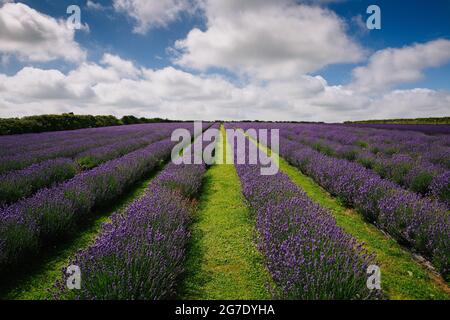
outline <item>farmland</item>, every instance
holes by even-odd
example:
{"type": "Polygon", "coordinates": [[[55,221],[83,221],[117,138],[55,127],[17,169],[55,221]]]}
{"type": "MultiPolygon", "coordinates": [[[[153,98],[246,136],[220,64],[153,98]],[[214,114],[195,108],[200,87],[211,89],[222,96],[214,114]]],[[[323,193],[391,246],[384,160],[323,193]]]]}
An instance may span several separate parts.
{"type": "Polygon", "coordinates": [[[181,146],[186,149],[178,156],[185,157],[191,144],[201,138],[190,122],[141,124],[0,137],[0,299],[111,299],[115,300],[206,299],[291,299],[295,300],[362,299],[450,299],[450,135],[417,125],[407,130],[401,125],[390,124],[388,128],[353,125],[243,122],[203,123],[203,131],[220,133],[215,142],[215,164],[174,164],[170,155],[177,142],[170,139],[173,131],[181,128],[190,132],[192,139],[181,146]],[[278,172],[272,175],[261,175],[263,164],[235,161],[241,155],[245,159],[251,147],[274,160],[279,155],[278,172]],[[279,148],[271,150],[273,144],[253,133],[260,129],[279,130],[279,148]],[[381,289],[368,287],[368,268],[375,266],[381,271],[381,289]],[[66,272],[68,266],[77,266],[83,279],[79,288],[68,288],[71,275],[66,272]],[[234,138],[245,141],[245,148],[238,148],[234,138]],[[235,128],[236,136],[228,133],[235,128]]]}

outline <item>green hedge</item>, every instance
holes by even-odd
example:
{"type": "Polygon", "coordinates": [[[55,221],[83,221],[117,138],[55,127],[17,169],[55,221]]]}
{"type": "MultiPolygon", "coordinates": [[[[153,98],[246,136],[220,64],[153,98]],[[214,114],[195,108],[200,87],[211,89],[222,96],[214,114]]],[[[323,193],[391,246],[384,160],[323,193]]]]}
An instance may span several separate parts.
{"type": "Polygon", "coordinates": [[[137,118],[133,116],[124,116],[123,118],[119,119],[113,116],[75,115],[72,113],[67,113],[60,115],[42,115],[19,118],[12,118],[0,119],[0,135],[47,132],[52,131],[74,130],[77,129],[88,128],[134,124],[160,122],[169,122],[169,120],[157,118],[150,119],[144,118],[137,118]]]}

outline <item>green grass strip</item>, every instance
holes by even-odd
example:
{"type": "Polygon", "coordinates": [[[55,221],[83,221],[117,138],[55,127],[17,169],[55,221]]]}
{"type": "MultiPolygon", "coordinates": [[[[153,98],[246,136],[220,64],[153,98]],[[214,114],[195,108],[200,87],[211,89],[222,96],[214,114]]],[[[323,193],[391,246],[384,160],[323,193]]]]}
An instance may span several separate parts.
{"type": "MultiPolygon", "coordinates": [[[[205,299],[211,300],[224,299],[267,299],[271,297],[268,291],[269,276],[263,265],[262,259],[253,242],[254,228],[254,222],[244,201],[241,191],[240,180],[233,165],[218,164],[213,166],[207,171],[202,192],[199,201],[199,207],[196,213],[191,228],[192,236],[191,241],[187,254],[186,273],[180,289],[182,299],[192,299],[196,300],[205,299]]],[[[224,147],[228,145],[223,135],[216,152],[223,157],[224,147]]]]}
{"type": "MultiPolygon", "coordinates": [[[[331,211],[340,227],[348,233],[352,235],[357,239],[365,243],[365,246],[369,252],[376,254],[376,259],[380,266],[381,272],[382,289],[387,294],[390,299],[399,300],[450,299],[450,288],[440,276],[433,273],[414,259],[411,253],[399,246],[396,241],[388,237],[375,227],[375,226],[364,221],[363,217],[353,210],[347,208],[340,203],[338,199],[334,198],[326,191],[309,177],[280,157],[279,166],[280,170],[289,176],[289,178],[301,188],[312,200],[331,211]]],[[[266,152],[268,148],[260,146],[266,152]]]]}
{"type": "Polygon", "coordinates": [[[82,231],[72,238],[67,240],[48,250],[38,257],[39,261],[24,267],[24,270],[20,270],[21,276],[14,280],[14,284],[12,289],[0,295],[0,299],[15,300],[41,300],[52,299],[52,290],[55,283],[61,277],[63,268],[67,266],[69,259],[73,257],[79,250],[88,246],[93,242],[100,231],[103,224],[108,221],[113,213],[117,211],[124,210],[130,203],[143,194],[155,174],[154,172],[150,177],[142,181],[131,191],[117,203],[105,210],[98,211],[92,214],[92,218],[87,221],[83,224],[82,231]]]}

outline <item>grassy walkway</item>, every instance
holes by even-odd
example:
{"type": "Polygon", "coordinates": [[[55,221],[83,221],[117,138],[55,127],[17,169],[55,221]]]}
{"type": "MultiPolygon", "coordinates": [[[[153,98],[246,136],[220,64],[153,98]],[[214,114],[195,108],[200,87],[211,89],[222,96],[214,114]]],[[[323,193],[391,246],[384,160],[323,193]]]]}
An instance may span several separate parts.
{"type": "Polygon", "coordinates": [[[39,260],[27,265],[23,270],[20,270],[20,274],[17,278],[11,279],[14,281],[9,285],[13,288],[0,293],[0,299],[19,300],[37,300],[52,299],[52,289],[55,283],[61,276],[62,269],[67,265],[68,260],[76,254],[81,249],[86,247],[93,242],[95,238],[98,234],[103,224],[108,221],[112,213],[125,209],[127,205],[143,194],[148,185],[158,171],[157,169],[151,176],[142,181],[131,191],[117,203],[108,209],[95,212],[91,215],[92,219],[85,221],[84,225],[80,228],[82,231],[74,237],[60,243],[52,248],[44,251],[37,259],[39,260]]]}
{"type": "MultiPolygon", "coordinates": [[[[366,244],[366,248],[371,252],[376,254],[376,260],[380,264],[382,280],[382,288],[390,299],[450,299],[450,288],[441,277],[431,272],[414,259],[411,253],[400,247],[396,241],[386,236],[374,226],[364,221],[361,215],[350,209],[346,208],[336,199],[331,196],[321,187],[310,178],[301,173],[298,169],[292,166],[280,157],[279,167],[281,171],[288,175],[292,181],[305,191],[312,200],[331,211],[336,219],[338,225],[344,229],[345,231],[366,244]]],[[[264,146],[263,150],[268,150],[264,146]]]]}
{"type": "MultiPolygon", "coordinates": [[[[223,165],[213,165],[206,173],[203,190],[200,199],[199,209],[196,214],[192,227],[192,237],[187,260],[187,270],[185,278],[181,286],[181,298],[186,299],[267,299],[271,297],[266,290],[269,277],[262,264],[262,259],[253,243],[254,223],[245,204],[241,193],[240,182],[233,165],[223,165]]],[[[221,156],[227,141],[223,139],[217,151],[221,156]]]]}

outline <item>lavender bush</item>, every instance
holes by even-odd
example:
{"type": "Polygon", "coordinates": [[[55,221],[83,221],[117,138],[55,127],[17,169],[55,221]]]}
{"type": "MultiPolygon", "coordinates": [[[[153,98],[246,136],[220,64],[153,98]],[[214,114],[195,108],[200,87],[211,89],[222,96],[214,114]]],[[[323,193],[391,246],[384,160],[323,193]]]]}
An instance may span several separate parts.
{"type": "Polygon", "coordinates": [[[12,203],[24,197],[26,197],[32,194],[41,188],[72,178],[77,173],[77,165],[70,159],[60,158],[62,159],[54,159],[35,164],[25,169],[11,172],[0,176],[0,206],[3,205],[12,203]]]}
{"type": "Polygon", "coordinates": [[[384,135],[368,137],[363,137],[354,132],[345,132],[346,127],[324,126],[307,126],[307,128],[299,130],[297,128],[289,129],[285,136],[290,139],[305,144],[326,155],[357,162],[379,174],[383,178],[391,180],[399,185],[425,196],[430,196],[432,182],[440,175],[449,171],[444,160],[448,154],[448,148],[445,144],[445,140],[441,139],[435,142],[424,139],[411,139],[418,144],[413,146],[410,142],[403,141],[405,137],[397,137],[393,134],[389,136],[384,135]],[[360,139],[369,140],[370,144],[365,141],[360,139]],[[432,148],[427,147],[431,143],[432,148]]]}
{"type": "Polygon", "coordinates": [[[450,171],[448,171],[438,176],[434,179],[433,180],[430,186],[430,196],[433,198],[443,202],[447,204],[447,208],[450,208],[450,171]]]}
{"type": "Polygon", "coordinates": [[[266,265],[278,287],[277,294],[279,298],[288,299],[366,299],[379,297],[379,292],[371,292],[366,285],[367,276],[366,271],[368,266],[375,263],[374,257],[367,253],[362,244],[339,228],[331,214],[313,202],[283,173],[278,173],[273,176],[261,176],[259,165],[251,165],[245,164],[236,166],[241,181],[243,193],[256,216],[257,238],[258,247],[264,256],[266,265]]]}
{"type": "Polygon", "coordinates": [[[151,300],[173,298],[175,293],[177,277],[184,271],[183,265],[185,254],[185,250],[189,236],[188,228],[191,212],[194,208],[191,198],[199,192],[203,176],[206,170],[205,165],[175,165],[171,162],[152,182],[148,187],[144,196],[135,201],[122,213],[116,213],[113,217],[112,222],[105,225],[102,232],[93,245],[80,252],[70,263],[79,266],[83,277],[81,289],[74,293],[67,290],[65,286],[66,276],[63,269],[63,280],[56,284],[59,288],[57,298],[68,299],[104,299],[127,300],[144,299],[151,300]]]}
{"type": "Polygon", "coordinates": [[[23,258],[28,253],[37,249],[43,240],[56,238],[62,234],[70,231],[74,223],[90,212],[94,207],[103,205],[108,203],[124,192],[134,183],[152,170],[164,159],[170,155],[173,142],[166,140],[149,145],[145,149],[138,150],[120,158],[108,162],[92,170],[78,174],[72,179],[60,185],[47,189],[42,189],[35,196],[20,201],[10,206],[0,210],[0,244],[2,253],[0,263],[0,268],[14,263],[23,258]]]}
{"type": "Polygon", "coordinates": [[[170,124],[142,124],[138,125],[132,125],[97,128],[92,128],[64,131],[27,134],[0,136],[0,147],[3,151],[2,156],[8,156],[27,153],[39,150],[51,150],[55,145],[68,147],[73,144],[81,144],[85,141],[108,141],[106,140],[115,141],[118,137],[125,138],[137,138],[158,128],[164,128],[170,124]]]}
{"type": "Polygon", "coordinates": [[[115,143],[87,150],[77,155],[75,161],[84,169],[90,169],[106,161],[114,159],[136,150],[144,147],[152,143],[163,139],[168,136],[168,132],[156,132],[146,136],[137,138],[125,139],[119,141],[115,143]]]}
{"type": "MultiPolygon", "coordinates": [[[[159,132],[155,132],[142,136],[144,133],[134,132],[130,135],[134,138],[129,138],[130,134],[120,137],[125,140],[118,142],[87,150],[77,155],[75,160],[62,158],[48,160],[38,163],[33,164],[26,168],[6,173],[0,176],[0,205],[10,204],[24,197],[28,197],[40,189],[45,187],[49,187],[56,183],[70,179],[78,172],[78,166],[82,169],[91,169],[96,166],[107,161],[117,158],[167,137],[171,128],[166,128],[159,132]]],[[[148,132],[147,128],[144,132],[148,132]]],[[[149,131],[157,129],[155,128],[149,131]]]]}
{"type": "MultiPolygon", "coordinates": [[[[0,174],[15,170],[23,169],[35,163],[38,163],[49,159],[60,158],[74,158],[81,153],[90,150],[105,146],[112,145],[125,141],[131,142],[147,136],[166,137],[176,128],[181,124],[171,123],[169,124],[145,124],[141,125],[105,128],[87,129],[54,133],[35,134],[0,137],[0,147],[2,151],[0,158],[0,174]],[[44,139],[45,143],[39,141],[44,139]]],[[[127,147],[124,152],[113,153],[111,148],[106,148],[112,155],[108,157],[106,151],[105,155],[98,153],[96,155],[102,158],[91,166],[95,166],[101,162],[112,159],[126,153],[127,147]]],[[[134,149],[144,146],[144,143],[134,149]]]]}
{"type": "Polygon", "coordinates": [[[446,125],[438,124],[440,125],[426,124],[352,124],[349,126],[365,127],[369,128],[382,129],[393,130],[412,131],[416,131],[428,134],[450,134],[450,125],[446,125]]]}
{"type": "Polygon", "coordinates": [[[355,208],[369,220],[388,232],[399,241],[415,249],[430,258],[435,266],[444,276],[448,276],[450,269],[450,216],[445,205],[419,196],[414,193],[401,189],[395,184],[381,178],[376,174],[356,163],[327,156],[316,151],[300,143],[297,143],[284,139],[281,143],[281,153],[288,161],[297,166],[305,173],[310,176],[332,194],[342,199],[344,203],[355,208]]]}

